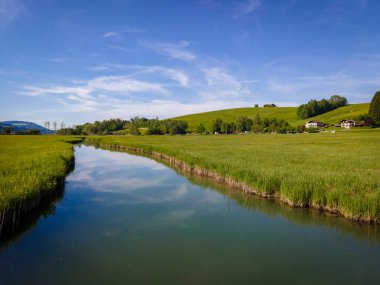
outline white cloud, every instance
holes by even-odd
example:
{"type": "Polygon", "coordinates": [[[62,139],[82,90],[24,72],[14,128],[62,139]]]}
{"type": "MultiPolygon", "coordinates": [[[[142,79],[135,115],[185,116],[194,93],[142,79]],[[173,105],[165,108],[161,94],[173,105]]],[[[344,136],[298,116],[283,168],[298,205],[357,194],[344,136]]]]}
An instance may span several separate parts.
{"type": "Polygon", "coordinates": [[[131,79],[127,76],[101,76],[90,80],[73,82],[77,85],[75,86],[57,86],[47,87],[25,86],[23,91],[20,92],[21,95],[30,96],[38,96],[52,94],[67,94],[76,95],[82,98],[89,98],[91,93],[98,91],[104,91],[112,93],[126,93],[124,94],[143,92],[155,92],[163,94],[169,92],[160,84],[131,79]]]}
{"type": "Polygon", "coordinates": [[[98,77],[94,79],[87,82],[86,84],[90,89],[95,90],[101,90],[122,93],[139,92],[143,92],[148,91],[161,93],[163,94],[167,93],[167,90],[157,83],[153,83],[136,80],[131,79],[125,76],[104,76],[102,77],[98,77]]]}
{"type": "Polygon", "coordinates": [[[94,71],[110,71],[129,70],[133,70],[132,76],[144,74],[154,74],[159,76],[161,75],[179,83],[181,85],[185,87],[188,85],[189,79],[187,75],[183,72],[175,69],[158,66],[149,66],[131,65],[109,64],[104,64],[102,65],[94,66],[89,68],[89,70],[94,71]]]}
{"type": "Polygon", "coordinates": [[[196,55],[193,53],[185,49],[190,45],[190,42],[186,41],[181,41],[177,43],[160,43],[144,42],[140,42],[140,45],[147,48],[151,49],[163,55],[176,59],[186,61],[191,61],[195,59],[196,59],[196,55]]]}
{"type": "Polygon", "coordinates": [[[205,76],[208,86],[202,92],[205,97],[211,99],[216,99],[237,98],[245,96],[249,94],[248,90],[242,86],[243,81],[239,81],[226,70],[222,68],[218,67],[213,67],[211,68],[205,68],[202,70],[205,76]]]}
{"type": "Polygon", "coordinates": [[[61,86],[47,87],[25,86],[23,91],[19,94],[26,96],[38,96],[50,94],[75,94],[79,96],[80,97],[88,97],[91,91],[89,88],[83,87],[71,87],[61,86]]]}
{"type": "Polygon", "coordinates": [[[141,33],[145,32],[145,30],[137,27],[132,27],[126,26],[115,30],[116,31],[108,31],[104,33],[103,34],[102,36],[106,38],[115,37],[120,37],[125,33],[141,33]]]}
{"type": "Polygon", "coordinates": [[[118,33],[116,32],[109,31],[111,32],[107,32],[103,34],[103,37],[107,38],[112,37],[114,37],[118,35],[118,33]]]}

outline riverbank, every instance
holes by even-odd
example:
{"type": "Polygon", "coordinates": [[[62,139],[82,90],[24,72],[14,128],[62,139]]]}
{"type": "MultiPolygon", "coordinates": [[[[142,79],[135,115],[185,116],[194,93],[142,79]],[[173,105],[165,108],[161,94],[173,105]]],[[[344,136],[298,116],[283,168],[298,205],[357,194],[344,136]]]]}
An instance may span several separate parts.
{"type": "Polygon", "coordinates": [[[172,165],[189,173],[208,177],[242,191],[269,198],[277,199],[293,207],[308,207],[341,215],[347,219],[370,223],[380,223],[380,152],[378,148],[380,133],[377,129],[359,132],[344,132],[337,134],[301,134],[285,136],[279,135],[217,136],[168,136],[146,137],[91,137],[86,140],[93,142],[98,142],[100,146],[143,153],[153,157],[165,160],[172,165]]]}
{"type": "Polygon", "coordinates": [[[40,204],[54,194],[56,190],[62,188],[67,174],[73,169],[75,160],[74,155],[73,144],[82,141],[82,138],[53,136],[0,136],[0,233],[13,230],[23,216],[37,208],[40,204]]]}

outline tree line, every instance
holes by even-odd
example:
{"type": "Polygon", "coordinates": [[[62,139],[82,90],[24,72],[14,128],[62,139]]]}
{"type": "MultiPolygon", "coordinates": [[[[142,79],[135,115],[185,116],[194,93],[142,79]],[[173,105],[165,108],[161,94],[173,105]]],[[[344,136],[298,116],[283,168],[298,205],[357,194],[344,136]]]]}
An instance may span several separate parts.
{"type": "Polygon", "coordinates": [[[36,129],[31,129],[23,131],[20,130],[14,131],[12,127],[7,126],[5,127],[0,127],[0,134],[4,134],[8,135],[13,133],[17,135],[39,135],[41,133],[40,130],[36,129]]]}
{"type": "Polygon", "coordinates": [[[123,134],[140,135],[142,129],[145,130],[147,135],[184,134],[187,132],[188,125],[186,121],[178,120],[167,120],[151,119],[135,117],[129,120],[116,119],[112,119],[100,121],[96,121],[93,123],[88,123],[81,125],[74,125],[73,127],[63,128],[57,131],[57,134],[66,135],[100,135],[123,134]]]}
{"type": "Polygon", "coordinates": [[[302,119],[304,119],[322,114],[347,105],[347,99],[344,97],[337,95],[332,95],[329,100],[323,99],[318,101],[313,99],[308,102],[308,103],[300,105],[297,110],[297,115],[302,119]]]}
{"type": "MultiPolygon", "coordinates": [[[[211,128],[211,132],[214,133],[228,134],[248,132],[260,133],[271,132],[283,133],[287,133],[304,132],[304,126],[292,127],[289,123],[282,119],[272,118],[266,118],[262,119],[258,113],[253,120],[249,118],[244,116],[240,116],[235,122],[228,123],[219,118],[215,119],[212,123],[211,128]]],[[[201,122],[197,130],[197,133],[207,133],[207,131],[201,122]]]]}

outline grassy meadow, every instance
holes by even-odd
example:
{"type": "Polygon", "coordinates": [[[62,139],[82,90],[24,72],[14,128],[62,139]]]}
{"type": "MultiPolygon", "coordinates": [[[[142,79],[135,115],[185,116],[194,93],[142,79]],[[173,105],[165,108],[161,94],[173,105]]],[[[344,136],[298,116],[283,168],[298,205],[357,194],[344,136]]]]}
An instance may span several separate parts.
{"type": "Polygon", "coordinates": [[[79,138],[52,136],[17,136],[13,135],[9,136],[2,135],[0,138],[0,214],[15,207],[19,207],[22,202],[39,196],[42,192],[54,190],[66,175],[71,164],[74,158],[73,147],[70,143],[77,142],[79,138]]]}
{"type": "Polygon", "coordinates": [[[293,126],[303,125],[306,121],[313,120],[321,121],[330,124],[339,122],[344,119],[353,119],[357,116],[367,114],[369,109],[369,103],[365,103],[361,104],[354,104],[342,107],[324,114],[302,120],[296,116],[297,107],[260,107],[256,108],[252,107],[248,108],[239,108],[207,112],[182,116],[174,118],[176,120],[184,120],[188,122],[189,126],[189,131],[195,131],[201,122],[208,130],[211,130],[212,121],[219,118],[226,122],[235,122],[239,116],[245,116],[253,119],[258,113],[261,118],[277,118],[278,120],[283,119],[293,126]]]}
{"type": "Polygon", "coordinates": [[[262,193],[270,194],[293,205],[307,207],[312,207],[338,211],[344,216],[351,219],[376,222],[380,222],[380,129],[365,129],[358,131],[346,131],[331,133],[274,135],[270,134],[202,136],[191,135],[183,136],[124,136],[92,137],[88,139],[109,145],[118,145],[142,149],[148,152],[154,151],[171,156],[183,161],[192,166],[198,166],[206,170],[215,172],[222,176],[232,178],[254,188],[262,193]]]}

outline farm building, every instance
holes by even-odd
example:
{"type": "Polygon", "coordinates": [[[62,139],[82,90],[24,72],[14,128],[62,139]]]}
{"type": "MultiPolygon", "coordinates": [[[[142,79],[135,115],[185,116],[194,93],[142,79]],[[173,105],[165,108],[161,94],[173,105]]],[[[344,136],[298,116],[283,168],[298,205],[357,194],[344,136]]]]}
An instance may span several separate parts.
{"type": "Polygon", "coordinates": [[[345,128],[348,129],[357,125],[357,122],[353,120],[343,120],[340,122],[340,126],[345,128]]]}
{"type": "Polygon", "coordinates": [[[308,128],[315,128],[328,126],[325,123],[316,121],[309,121],[305,123],[305,127],[308,128]]]}

